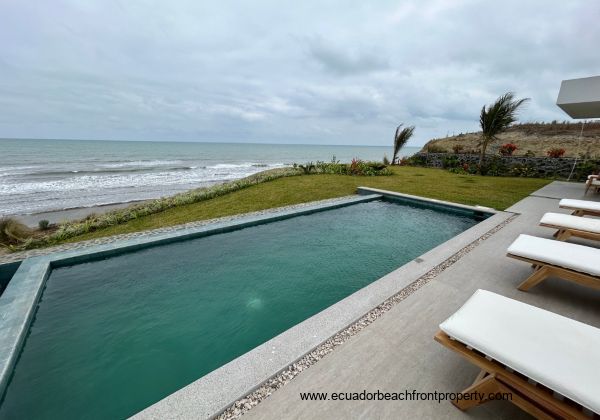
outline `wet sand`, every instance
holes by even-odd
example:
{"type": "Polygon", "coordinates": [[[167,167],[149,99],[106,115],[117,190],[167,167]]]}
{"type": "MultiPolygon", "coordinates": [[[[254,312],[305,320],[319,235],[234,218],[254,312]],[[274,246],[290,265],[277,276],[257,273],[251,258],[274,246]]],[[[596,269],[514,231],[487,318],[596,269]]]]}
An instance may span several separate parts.
{"type": "Polygon", "coordinates": [[[31,214],[14,216],[15,218],[31,227],[37,227],[40,220],[47,220],[51,223],[57,223],[85,218],[87,216],[93,213],[98,214],[103,214],[116,209],[119,209],[144,202],[145,201],[134,201],[136,202],[119,203],[100,206],[80,208],[69,209],[46,212],[31,214]]]}

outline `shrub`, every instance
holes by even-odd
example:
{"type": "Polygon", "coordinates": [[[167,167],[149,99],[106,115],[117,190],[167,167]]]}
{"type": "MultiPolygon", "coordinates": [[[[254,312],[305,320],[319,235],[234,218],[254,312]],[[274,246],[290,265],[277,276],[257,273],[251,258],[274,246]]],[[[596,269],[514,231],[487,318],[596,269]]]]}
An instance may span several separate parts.
{"type": "Polygon", "coordinates": [[[578,162],[575,169],[574,174],[574,179],[581,181],[586,180],[588,175],[592,174],[596,174],[600,169],[600,161],[591,161],[589,160],[587,161],[578,162]]]}
{"type": "Polygon", "coordinates": [[[458,157],[454,155],[447,155],[442,158],[442,167],[445,168],[454,168],[458,166],[459,166],[460,162],[458,157]]]}
{"type": "Polygon", "coordinates": [[[355,157],[350,164],[339,163],[339,161],[325,162],[318,160],[314,166],[314,173],[323,174],[354,175],[367,176],[392,175],[392,172],[387,167],[386,163],[363,161],[355,157]]]}
{"type": "Polygon", "coordinates": [[[366,162],[356,158],[354,158],[351,163],[347,167],[347,174],[352,175],[372,176],[381,175],[390,175],[391,171],[384,165],[378,162],[366,162]]]}
{"type": "Polygon", "coordinates": [[[485,161],[479,168],[481,175],[498,176],[506,175],[508,171],[508,168],[500,158],[495,156],[490,159],[485,161]]]}
{"type": "Polygon", "coordinates": [[[426,166],[427,162],[427,160],[426,156],[418,154],[413,155],[407,158],[405,157],[401,159],[400,164],[400,165],[419,166],[426,166]]]}
{"type": "Polygon", "coordinates": [[[517,150],[517,146],[512,143],[508,143],[503,145],[499,148],[499,153],[503,156],[512,156],[513,152],[517,150]]]}
{"type": "Polygon", "coordinates": [[[0,245],[11,248],[14,246],[29,242],[32,234],[31,229],[22,223],[12,218],[2,218],[0,221],[0,245]]]}
{"type": "Polygon", "coordinates": [[[464,146],[461,144],[457,144],[453,146],[452,145],[452,149],[455,154],[459,154],[460,153],[464,150],[464,146]]]}
{"type": "Polygon", "coordinates": [[[298,165],[298,167],[302,170],[305,175],[309,174],[315,170],[316,168],[315,164],[313,162],[309,162],[304,165],[298,165]]]}
{"type": "Polygon", "coordinates": [[[51,223],[47,220],[46,219],[38,221],[38,225],[39,229],[43,231],[48,229],[50,224],[51,223]]]}
{"type": "Polygon", "coordinates": [[[551,158],[558,158],[562,157],[565,153],[566,152],[564,148],[553,148],[547,151],[547,155],[551,158]]]}
{"type": "Polygon", "coordinates": [[[516,164],[511,168],[510,173],[511,175],[521,177],[535,177],[539,174],[538,173],[537,169],[533,166],[529,166],[524,164],[516,164]]]}
{"type": "Polygon", "coordinates": [[[388,155],[384,155],[383,160],[382,159],[383,164],[387,166],[390,165],[390,162],[387,156],[388,155]]]}

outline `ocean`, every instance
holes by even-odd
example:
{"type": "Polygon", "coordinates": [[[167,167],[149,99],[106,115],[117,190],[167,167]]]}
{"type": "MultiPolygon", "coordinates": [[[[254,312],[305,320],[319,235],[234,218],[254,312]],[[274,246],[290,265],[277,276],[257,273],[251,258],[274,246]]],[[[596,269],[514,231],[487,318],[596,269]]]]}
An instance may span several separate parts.
{"type": "MultiPolygon", "coordinates": [[[[385,154],[391,159],[392,148],[376,146],[343,146],[217,143],[165,142],[1,139],[0,144],[0,216],[33,214],[51,211],[105,205],[157,198],[191,189],[241,178],[263,170],[320,160],[329,161],[334,157],[344,163],[356,158],[381,161],[385,154]]],[[[402,150],[401,156],[416,153],[419,148],[409,147],[402,150]]]]}

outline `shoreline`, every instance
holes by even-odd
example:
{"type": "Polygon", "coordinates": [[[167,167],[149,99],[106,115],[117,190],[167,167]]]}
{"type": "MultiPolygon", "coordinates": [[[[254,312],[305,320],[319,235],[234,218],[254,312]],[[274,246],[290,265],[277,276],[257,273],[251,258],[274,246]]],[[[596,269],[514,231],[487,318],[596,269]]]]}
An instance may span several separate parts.
{"type": "Polygon", "coordinates": [[[48,220],[51,224],[82,219],[92,214],[104,214],[114,210],[125,208],[134,205],[151,201],[153,200],[133,200],[127,202],[104,204],[87,207],[78,207],[58,210],[54,210],[28,214],[24,214],[10,215],[5,217],[14,218],[28,226],[28,227],[37,228],[39,220],[48,220]]]}
{"type": "Polygon", "coordinates": [[[197,186],[170,194],[148,199],[135,199],[122,202],[118,202],[88,206],[73,207],[69,208],[45,211],[33,213],[8,215],[0,217],[7,217],[16,219],[31,228],[37,228],[39,220],[48,220],[51,224],[55,224],[67,221],[68,222],[83,219],[92,214],[100,215],[115,210],[126,208],[131,206],[150,202],[204,188],[209,188],[218,185],[223,185],[243,179],[281,168],[273,168],[271,169],[265,169],[243,177],[219,182],[206,183],[206,185],[197,186]]]}

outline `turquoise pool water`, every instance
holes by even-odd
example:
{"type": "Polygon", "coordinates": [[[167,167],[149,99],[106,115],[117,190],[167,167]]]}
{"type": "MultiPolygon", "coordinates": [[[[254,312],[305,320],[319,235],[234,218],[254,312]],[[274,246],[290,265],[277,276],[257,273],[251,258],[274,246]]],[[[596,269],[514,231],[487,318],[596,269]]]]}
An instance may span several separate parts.
{"type": "Polygon", "coordinates": [[[322,310],[477,223],[470,216],[384,201],[374,201],[326,211],[192,240],[155,247],[102,260],[54,269],[49,278],[28,336],[0,408],[0,418],[122,418],[133,414],[322,310]]]}

